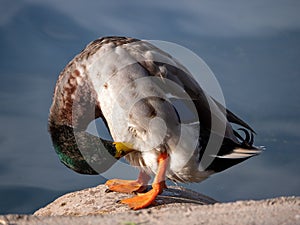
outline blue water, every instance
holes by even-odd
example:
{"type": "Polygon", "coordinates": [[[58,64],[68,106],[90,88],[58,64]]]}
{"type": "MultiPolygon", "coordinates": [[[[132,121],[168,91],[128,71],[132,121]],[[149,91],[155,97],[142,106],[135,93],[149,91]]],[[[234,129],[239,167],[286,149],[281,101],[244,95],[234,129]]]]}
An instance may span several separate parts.
{"type": "Polygon", "coordinates": [[[221,201],[233,201],[239,199],[259,199],[285,195],[300,195],[299,165],[300,151],[300,88],[300,32],[299,3],[294,1],[276,2],[252,1],[246,5],[229,1],[219,3],[199,2],[188,3],[178,0],[168,4],[157,1],[146,2],[138,1],[87,1],[42,1],[5,0],[0,2],[0,129],[0,214],[13,213],[31,213],[66,192],[93,186],[105,182],[105,178],[116,177],[133,178],[137,171],[118,173],[117,169],[102,176],[86,176],[77,174],[60,163],[51,143],[47,130],[47,119],[54,87],[58,75],[67,63],[89,42],[100,36],[117,35],[131,36],[143,39],[152,39],[170,41],[187,47],[204,59],[216,76],[223,90],[227,106],[234,112],[248,122],[257,131],[256,144],[268,147],[261,155],[214,176],[200,184],[191,184],[186,186],[221,201]]]}

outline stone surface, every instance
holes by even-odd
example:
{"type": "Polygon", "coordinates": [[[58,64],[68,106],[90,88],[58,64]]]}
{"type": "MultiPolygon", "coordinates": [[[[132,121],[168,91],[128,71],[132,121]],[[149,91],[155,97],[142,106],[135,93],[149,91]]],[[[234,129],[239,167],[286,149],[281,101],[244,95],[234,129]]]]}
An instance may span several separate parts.
{"type": "Polygon", "coordinates": [[[91,188],[67,194],[59,198],[45,207],[39,210],[33,215],[6,215],[0,216],[0,225],[23,225],[27,224],[34,225],[50,225],[63,224],[82,225],[87,224],[91,225],[106,224],[134,225],[141,224],[187,224],[191,225],[196,224],[231,224],[274,225],[280,224],[295,225],[300,224],[300,197],[282,197],[271,199],[256,201],[239,201],[231,203],[217,203],[213,199],[192,191],[178,187],[171,187],[158,197],[158,204],[149,208],[136,211],[131,210],[124,205],[116,203],[117,200],[131,196],[130,195],[111,192],[105,193],[106,188],[102,185],[93,188],[91,188]]]}
{"type": "MultiPolygon", "coordinates": [[[[106,188],[103,184],[98,186],[67,194],[57,199],[53,202],[35,212],[34,215],[43,216],[56,216],[61,215],[80,216],[89,215],[110,214],[131,211],[126,205],[117,203],[118,200],[130,197],[133,195],[113,192],[106,193],[106,188]]],[[[177,186],[172,186],[167,189],[165,189],[163,193],[157,197],[156,202],[157,202],[156,206],[151,208],[159,209],[166,207],[176,207],[183,204],[188,204],[192,205],[197,204],[203,205],[216,203],[217,201],[193,191],[177,186]]]]}

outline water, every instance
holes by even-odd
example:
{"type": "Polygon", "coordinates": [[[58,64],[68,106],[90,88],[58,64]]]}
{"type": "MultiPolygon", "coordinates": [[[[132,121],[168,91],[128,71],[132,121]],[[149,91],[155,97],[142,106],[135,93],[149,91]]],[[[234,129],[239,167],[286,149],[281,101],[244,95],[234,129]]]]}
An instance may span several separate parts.
{"type": "Polygon", "coordinates": [[[54,151],[47,130],[47,119],[54,86],[59,73],[70,60],[89,42],[100,36],[115,35],[131,36],[144,39],[156,39],[174,42],[189,48],[202,57],[214,72],[223,90],[227,106],[234,112],[253,126],[257,133],[256,144],[266,146],[267,150],[260,155],[212,177],[200,184],[189,184],[188,187],[221,201],[233,201],[239,199],[259,199],[287,195],[300,195],[299,167],[300,93],[300,62],[300,33],[299,4],[286,1],[282,3],[271,2],[273,7],[259,1],[253,1],[246,6],[227,2],[220,2],[221,6],[210,3],[193,3],[187,4],[180,1],[168,5],[158,2],[151,2],[130,1],[125,3],[113,2],[89,1],[89,4],[79,1],[44,1],[43,5],[36,0],[18,1],[3,0],[0,4],[0,78],[0,121],[1,125],[0,140],[0,214],[11,213],[31,213],[64,193],[104,183],[107,177],[133,178],[137,171],[130,169],[128,173],[120,175],[116,168],[102,176],[86,176],[77,174],[62,165],[54,151]],[[260,9],[255,7],[256,2],[260,4],[260,9]]]}

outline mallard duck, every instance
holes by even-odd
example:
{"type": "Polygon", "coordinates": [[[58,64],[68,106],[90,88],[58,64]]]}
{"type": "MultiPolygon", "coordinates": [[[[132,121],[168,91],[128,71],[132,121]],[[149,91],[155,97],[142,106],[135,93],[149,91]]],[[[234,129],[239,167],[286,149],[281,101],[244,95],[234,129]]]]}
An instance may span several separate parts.
{"type": "Polygon", "coordinates": [[[178,182],[200,182],[213,174],[224,170],[260,153],[261,149],[253,145],[254,130],[246,123],[210,96],[206,94],[187,69],[172,56],[146,41],[124,37],[103,37],[92,42],[65,67],[57,81],[49,117],[49,129],[54,147],[61,161],[67,166],[77,172],[87,174],[97,174],[103,172],[116,162],[123,155],[130,164],[139,168],[140,172],[137,180],[130,181],[117,179],[111,179],[106,182],[109,191],[128,193],[138,193],[137,196],[119,201],[135,210],[147,207],[154,203],[157,195],[161,193],[166,186],[165,181],[169,179],[178,182]],[[112,137],[113,141],[106,140],[92,135],[86,132],[89,123],[97,118],[102,118],[112,137]],[[176,98],[183,106],[192,103],[196,118],[191,121],[186,121],[172,102],[176,98]],[[151,191],[144,193],[151,178],[154,174],[151,191]],[[233,123],[240,128],[234,129],[233,123]],[[208,146],[217,146],[212,148],[208,146]]]}

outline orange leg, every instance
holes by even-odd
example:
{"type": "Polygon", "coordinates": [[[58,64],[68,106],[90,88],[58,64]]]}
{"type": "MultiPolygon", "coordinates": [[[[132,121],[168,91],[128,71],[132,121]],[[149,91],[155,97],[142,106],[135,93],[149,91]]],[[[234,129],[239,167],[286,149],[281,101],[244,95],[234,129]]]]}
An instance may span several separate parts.
{"type": "Polygon", "coordinates": [[[112,179],[107,181],[105,185],[107,186],[109,191],[112,191],[124,193],[128,193],[143,192],[147,187],[147,185],[151,177],[145,173],[146,172],[141,171],[137,180],[128,180],[112,179]]]}
{"type": "Polygon", "coordinates": [[[166,171],[169,161],[168,154],[166,153],[161,153],[158,158],[158,170],[152,185],[152,189],[146,193],[138,194],[137,196],[130,198],[122,200],[119,202],[126,204],[131,208],[135,210],[145,208],[149,206],[154,203],[156,198],[158,194],[162,193],[164,188],[166,188],[165,181],[165,175],[166,171]]]}

